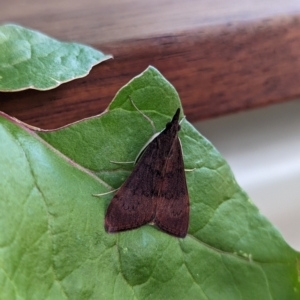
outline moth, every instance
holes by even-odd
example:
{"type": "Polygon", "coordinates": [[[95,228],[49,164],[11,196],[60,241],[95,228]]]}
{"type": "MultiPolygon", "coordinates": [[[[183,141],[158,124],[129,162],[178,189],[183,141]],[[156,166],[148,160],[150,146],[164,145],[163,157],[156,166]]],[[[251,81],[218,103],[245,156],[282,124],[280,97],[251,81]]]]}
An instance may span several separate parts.
{"type": "Polygon", "coordinates": [[[177,134],[180,129],[179,119],[180,110],[179,107],[170,122],[166,124],[165,129],[156,136],[147,146],[139,158],[132,172],[116,193],[110,203],[106,212],[105,219],[105,227],[106,231],[111,233],[134,229],[146,224],[151,223],[155,225],[163,231],[174,236],[184,238],[187,233],[189,222],[189,199],[184,167],[181,144],[177,134]]]}

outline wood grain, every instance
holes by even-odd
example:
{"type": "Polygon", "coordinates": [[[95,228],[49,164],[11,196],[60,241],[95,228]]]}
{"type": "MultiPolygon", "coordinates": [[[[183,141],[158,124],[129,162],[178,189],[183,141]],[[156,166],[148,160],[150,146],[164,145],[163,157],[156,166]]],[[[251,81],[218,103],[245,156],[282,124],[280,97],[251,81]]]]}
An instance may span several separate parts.
{"type": "Polygon", "coordinates": [[[40,30],[60,39],[73,40],[88,43],[105,52],[113,54],[115,58],[95,67],[87,77],[67,83],[53,90],[42,92],[32,90],[14,93],[0,93],[0,110],[16,117],[32,125],[44,128],[55,128],[102,112],[120,88],[149,65],[155,66],[175,87],[179,93],[188,119],[194,121],[289,100],[300,96],[300,1],[289,0],[280,5],[270,1],[252,1],[251,9],[246,7],[249,2],[230,1],[224,6],[224,1],[187,1],[184,5],[174,1],[151,2],[153,5],[127,0],[97,3],[93,0],[81,4],[68,1],[56,1],[46,4],[30,0],[33,10],[25,9],[19,1],[4,2],[0,14],[0,22],[13,21],[40,30]],[[20,7],[13,6],[14,2],[19,3],[20,7]]]}

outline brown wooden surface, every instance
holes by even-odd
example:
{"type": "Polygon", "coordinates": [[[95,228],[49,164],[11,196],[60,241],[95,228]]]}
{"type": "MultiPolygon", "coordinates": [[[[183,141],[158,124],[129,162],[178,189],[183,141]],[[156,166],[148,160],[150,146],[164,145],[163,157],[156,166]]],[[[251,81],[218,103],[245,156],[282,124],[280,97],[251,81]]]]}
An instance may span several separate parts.
{"type": "Polygon", "coordinates": [[[179,93],[188,119],[194,121],[238,111],[293,99],[300,96],[300,0],[273,1],[267,0],[238,1],[234,0],[192,1],[139,1],[127,0],[71,2],[66,0],[46,2],[29,0],[25,1],[11,1],[0,1],[0,22],[13,22],[39,30],[54,37],[64,40],[75,40],[79,42],[90,44],[104,52],[113,54],[115,58],[94,67],[87,77],[64,84],[58,88],[45,92],[31,90],[15,93],[0,93],[0,110],[16,117],[27,123],[44,128],[54,128],[102,112],[118,90],[133,77],[139,74],[149,65],[155,66],[175,87],[179,93]]]}

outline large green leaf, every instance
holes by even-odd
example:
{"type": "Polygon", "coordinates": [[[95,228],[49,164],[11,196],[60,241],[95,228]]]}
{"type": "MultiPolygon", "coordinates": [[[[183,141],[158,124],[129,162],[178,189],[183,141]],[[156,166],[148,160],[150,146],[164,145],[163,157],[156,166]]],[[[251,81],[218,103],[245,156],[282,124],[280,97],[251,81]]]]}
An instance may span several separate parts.
{"type": "Polygon", "coordinates": [[[107,234],[104,230],[104,214],[112,194],[97,198],[92,193],[102,193],[119,186],[132,170],[132,166],[115,164],[109,161],[132,161],[152,134],[151,125],[137,112],[128,99],[129,94],[137,106],[154,121],[157,131],[163,129],[180,104],[176,90],[153,68],[148,68],[142,75],[134,79],[119,92],[107,110],[102,115],[87,119],[55,131],[39,132],[3,114],[0,119],[0,299],[178,299],[233,300],[237,299],[262,300],[300,299],[299,271],[296,264],[300,257],[298,253],[287,245],[280,234],[257,209],[236,182],[230,168],[214,147],[184,119],[180,133],[186,169],[196,169],[186,173],[191,205],[189,235],[183,239],[174,238],[150,225],[118,234],[107,234]]]}
{"type": "Polygon", "coordinates": [[[93,66],[112,57],[111,55],[106,55],[99,51],[87,46],[75,43],[68,43],[60,42],[36,31],[31,30],[15,25],[8,24],[0,26],[0,91],[17,91],[27,89],[48,90],[56,87],[62,83],[87,75],[93,66]]]}

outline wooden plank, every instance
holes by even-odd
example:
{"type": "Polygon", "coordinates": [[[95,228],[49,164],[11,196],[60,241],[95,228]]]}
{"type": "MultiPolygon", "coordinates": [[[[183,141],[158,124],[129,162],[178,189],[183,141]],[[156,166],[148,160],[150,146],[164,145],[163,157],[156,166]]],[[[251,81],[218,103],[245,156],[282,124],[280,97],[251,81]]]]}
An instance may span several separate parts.
{"type": "Polygon", "coordinates": [[[190,1],[184,2],[169,1],[151,2],[153,5],[127,0],[97,3],[93,0],[81,4],[55,0],[56,2],[37,4],[30,9],[23,7],[6,3],[0,13],[0,21],[14,21],[42,31],[64,40],[75,40],[91,44],[95,47],[114,55],[115,59],[96,66],[88,76],[65,84],[56,89],[44,92],[30,90],[16,93],[0,93],[0,110],[16,117],[32,125],[44,128],[55,128],[102,112],[118,90],[132,78],[144,70],[150,64],[159,69],[178,91],[183,103],[188,120],[195,121],[288,100],[300,96],[300,1],[289,0],[278,5],[272,1],[252,1],[255,5],[249,7],[249,1],[241,3],[231,0],[224,5],[224,1],[190,1]]]}

